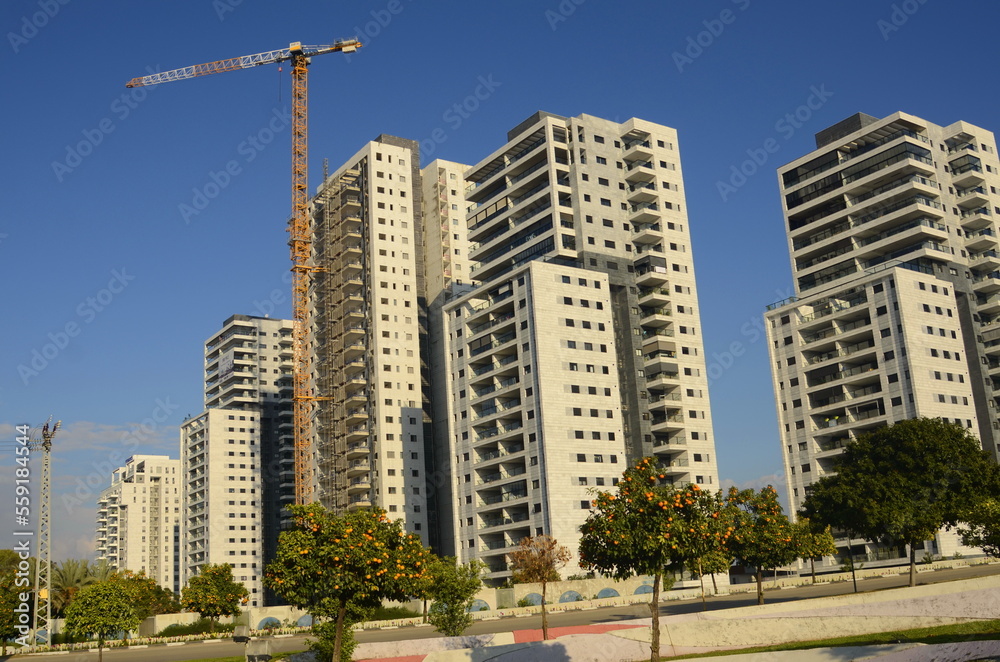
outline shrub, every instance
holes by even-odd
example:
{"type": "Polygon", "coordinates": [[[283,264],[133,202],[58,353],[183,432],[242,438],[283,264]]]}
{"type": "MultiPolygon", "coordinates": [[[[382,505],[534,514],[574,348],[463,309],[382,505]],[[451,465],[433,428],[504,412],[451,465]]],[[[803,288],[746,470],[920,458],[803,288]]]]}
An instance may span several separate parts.
{"type": "MultiPolygon", "coordinates": [[[[210,619],[206,618],[202,618],[192,623],[186,624],[173,624],[165,628],[156,635],[159,637],[172,637],[207,633],[211,631],[212,624],[210,619]]],[[[220,633],[232,632],[235,628],[235,624],[216,624],[214,631],[220,633]]]]}
{"type": "Polygon", "coordinates": [[[423,615],[416,611],[403,607],[385,607],[383,606],[376,609],[369,619],[373,621],[401,619],[419,617],[423,615]]]}

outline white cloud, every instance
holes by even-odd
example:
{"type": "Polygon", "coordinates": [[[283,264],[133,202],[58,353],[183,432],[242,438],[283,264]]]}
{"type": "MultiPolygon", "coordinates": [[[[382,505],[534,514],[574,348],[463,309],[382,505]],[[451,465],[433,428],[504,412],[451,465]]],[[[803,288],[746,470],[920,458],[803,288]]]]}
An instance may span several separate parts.
{"type": "MultiPolygon", "coordinates": [[[[101,491],[110,485],[113,471],[119,467],[133,454],[151,454],[179,457],[178,428],[156,422],[157,410],[152,408],[150,416],[139,423],[114,425],[85,421],[76,421],[65,425],[54,438],[51,457],[51,533],[53,561],[69,558],[92,558],[94,554],[96,501],[101,491]]],[[[32,529],[36,526],[39,491],[38,480],[41,470],[41,455],[33,452],[30,456],[32,529]]],[[[0,511],[0,547],[9,548],[14,544],[13,531],[26,528],[15,524],[13,507],[0,511]]],[[[13,486],[15,456],[12,452],[0,455],[0,485],[13,486]]],[[[0,422],[0,440],[13,439],[14,425],[0,422]]]]}

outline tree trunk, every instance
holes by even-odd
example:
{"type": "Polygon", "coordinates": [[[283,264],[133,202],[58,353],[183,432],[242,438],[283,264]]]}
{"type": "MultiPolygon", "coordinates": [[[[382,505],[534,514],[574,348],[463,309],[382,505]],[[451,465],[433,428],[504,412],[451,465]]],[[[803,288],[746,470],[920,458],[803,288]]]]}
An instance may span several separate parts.
{"type": "Polygon", "coordinates": [[[763,573],[762,569],[758,567],[756,570],[757,592],[758,601],[757,604],[762,606],[764,603],[763,588],[763,573]]]}
{"type": "Polygon", "coordinates": [[[701,559],[698,559],[698,569],[703,607],[704,612],[707,608],[705,594],[704,579],[703,572],[702,563],[701,559]]]}
{"type": "Polygon", "coordinates": [[[915,586],[915,555],[916,551],[915,546],[912,542],[910,545],[910,563],[909,584],[910,588],[915,586]]]}
{"type": "Polygon", "coordinates": [[[542,611],[542,625],[543,641],[548,639],[548,624],[547,620],[546,597],[546,582],[542,581],[542,597],[541,601],[542,611]]]}
{"type": "Polygon", "coordinates": [[[214,633],[215,629],[215,617],[211,617],[213,618],[210,618],[209,631],[210,633],[214,633]]]}
{"type": "Polygon", "coordinates": [[[103,643],[104,643],[103,639],[99,638],[98,641],[98,649],[99,657],[98,662],[103,662],[103,643]]]}
{"type": "Polygon", "coordinates": [[[718,595],[718,591],[715,573],[712,573],[711,575],[713,587],[713,595],[718,595]]]}
{"type": "Polygon", "coordinates": [[[338,611],[336,624],[334,648],[333,662],[340,662],[342,649],[344,622],[346,611],[346,600],[341,599],[338,611]]]}
{"type": "Polygon", "coordinates": [[[661,576],[662,572],[654,573],[654,580],[652,598],[650,605],[651,617],[651,653],[650,662],[658,662],[660,654],[660,641],[659,610],[658,606],[661,576]]]}
{"type": "Polygon", "coordinates": [[[428,602],[427,598],[423,598],[423,615],[422,622],[427,624],[428,614],[428,602]]]}
{"type": "Polygon", "coordinates": [[[857,593],[856,568],[855,563],[853,557],[853,546],[851,541],[851,537],[849,534],[848,539],[848,556],[850,564],[851,569],[854,592],[857,593]]]}
{"type": "Polygon", "coordinates": [[[815,566],[815,558],[811,556],[810,561],[811,565],[811,569],[812,583],[814,584],[816,583],[815,566]]]}

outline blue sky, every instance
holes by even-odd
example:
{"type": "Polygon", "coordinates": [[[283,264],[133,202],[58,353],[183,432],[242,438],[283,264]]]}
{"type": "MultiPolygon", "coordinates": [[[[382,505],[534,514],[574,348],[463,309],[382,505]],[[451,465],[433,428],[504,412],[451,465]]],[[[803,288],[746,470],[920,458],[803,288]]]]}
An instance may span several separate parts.
{"type": "MultiPolygon", "coordinates": [[[[41,423],[50,413],[65,421],[54,452],[54,548],[58,558],[90,553],[94,494],[110,480],[105,467],[132,452],[177,454],[177,424],[201,409],[202,342],[232,313],[289,315],[285,223],[289,206],[288,67],[269,66],[131,91],[123,83],[144,73],[283,48],[291,41],[320,44],[355,35],[366,45],[357,54],[318,56],[311,67],[311,183],[318,184],[324,157],[334,167],[382,132],[425,141],[425,161],[437,157],[473,164],[501,145],[508,130],[538,109],[566,115],[586,113],[621,121],[634,116],[675,127],[679,136],[710,376],[717,454],[722,478],[741,485],[784,484],[765,342],[759,324],[764,305],[789,295],[791,280],[774,170],[813,148],[814,133],[859,111],[881,117],[901,109],[943,125],[962,119],[992,130],[997,123],[996,47],[990,29],[1000,19],[1000,5],[990,2],[844,0],[837,3],[714,0],[695,3],[593,0],[474,2],[399,0],[279,3],[250,0],[105,1],[9,0],[0,5],[0,89],[3,95],[0,152],[0,285],[4,307],[0,369],[0,440],[9,439],[17,422],[41,423]],[[457,117],[453,109],[486,80],[491,90],[475,111],[457,117]],[[730,177],[751,158],[745,179],[730,177]],[[220,175],[232,160],[237,170],[220,175]]],[[[11,541],[11,507],[0,509],[0,547],[11,541]]],[[[11,476],[14,456],[0,457],[0,475],[11,476]]]]}

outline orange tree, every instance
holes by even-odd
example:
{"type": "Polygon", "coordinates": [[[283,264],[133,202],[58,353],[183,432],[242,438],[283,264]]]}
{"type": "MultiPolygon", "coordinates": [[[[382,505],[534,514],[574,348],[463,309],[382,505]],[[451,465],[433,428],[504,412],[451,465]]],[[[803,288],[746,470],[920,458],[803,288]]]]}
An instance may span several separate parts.
{"type": "MultiPolygon", "coordinates": [[[[182,590],[181,606],[190,611],[198,612],[202,617],[210,619],[210,630],[213,631],[218,618],[222,616],[234,616],[240,613],[242,604],[246,602],[249,594],[245,586],[241,583],[234,581],[231,567],[227,564],[206,564],[201,566],[198,574],[189,579],[187,585],[182,590]]],[[[119,581],[115,582],[133,597],[137,595],[126,587],[127,583],[119,581]]]]}
{"type": "Polygon", "coordinates": [[[791,523],[783,512],[774,488],[770,485],[757,492],[753,489],[741,490],[732,487],[726,501],[733,508],[734,528],[727,542],[732,554],[744,564],[755,567],[757,586],[758,604],[764,604],[762,576],[764,568],[776,568],[789,563],[796,558],[796,551],[791,523]]]}
{"type": "Polygon", "coordinates": [[[419,538],[404,532],[400,521],[390,521],[382,509],[356,510],[337,516],[316,503],[289,507],[295,527],[281,533],[275,559],[266,568],[263,582],[291,604],[323,619],[336,619],[332,633],[329,627],[314,629],[321,639],[316,648],[325,655],[332,654],[334,660],[348,659],[353,642],[345,640],[345,621],[362,611],[376,608],[385,600],[403,600],[417,592],[424,574],[428,572],[430,553],[421,544],[419,538]]]}
{"type": "Polygon", "coordinates": [[[713,492],[701,489],[695,484],[690,484],[680,491],[680,500],[684,507],[678,510],[676,516],[682,524],[676,535],[679,542],[679,549],[685,567],[700,579],[703,609],[705,605],[704,575],[719,572],[728,572],[731,559],[726,548],[728,540],[733,530],[733,509],[727,504],[722,492],[713,492]]]}
{"type": "Polygon", "coordinates": [[[666,474],[661,472],[655,458],[644,458],[637,465],[626,470],[618,484],[617,493],[599,492],[593,502],[593,509],[581,528],[582,535],[579,552],[581,566],[599,571],[603,575],[621,580],[637,575],[652,575],[653,591],[649,607],[652,619],[651,634],[651,662],[659,659],[659,596],[661,585],[672,586],[672,578],[666,574],[669,569],[679,567],[688,557],[686,547],[702,537],[701,525],[695,525],[696,515],[688,511],[696,510],[700,492],[694,484],[682,490],[669,483],[666,474]]]}
{"type": "Polygon", "coordinates": [[[180,612],[180,604],[172,591],[158,585],[155,579],[147,576],[143,570],[137,573],[130,570],[112,573],[108,581],[117,582],[122,585],[132,598],[132,603],[141,621],[153,615],[172,613],[180,612]]]}

